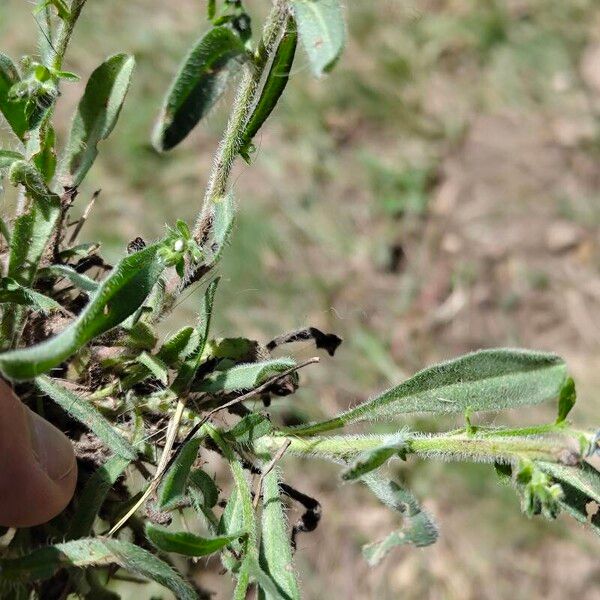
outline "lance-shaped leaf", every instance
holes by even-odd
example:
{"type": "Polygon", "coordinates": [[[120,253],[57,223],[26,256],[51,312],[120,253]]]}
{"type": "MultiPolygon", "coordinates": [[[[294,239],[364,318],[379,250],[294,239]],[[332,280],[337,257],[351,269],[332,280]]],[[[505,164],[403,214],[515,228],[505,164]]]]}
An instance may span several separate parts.
{"type": "MultiPolygon", "coordinates": [[[[237,457],[228,442],[224,439],[219,431],[210,426],[206,426],[206,431],[216,444],[229,464],[234,481],[234,485],[218,526],[218,533],[224,535],[232,535],[240,531],[248,534],[243,544],[234,545],[234,549],[238,552],[243,551],[247,557],[252,557],[257,563],[258,559],[258,543],[256,521],[256,517],[253,506],[251,490],[241,462],[237,457]]],[[[222,552],[222,562],[229,571],[238,571],[239,560],[235,555],[229,552],[222,552]]]]}
{"type": "Polygon", "coordinates": [[[175,571],[170,566],[147,551],[129,542],[99,537],[71,541],[41,548],[18,558],[0,559],[0,578],[7,583],[29,582],[51,578],[60,568],[102,566],[113,563],[130,572],[152,580],[170,589],[178,600],[197,600],[198,596],[191,586],[175,571]]]}
{"type": "Polygon", "coordinates": [[[394,546],[412,544],[418,547],[423,547],[435,543],[438,536],[438,529],[427,513],[423,511],[418,501],[411,492],[392,481],[387,480],[370,472],[361,479],[383,504],[402,514],[404,527],[390,534],[382,541],[363,546],[363,553],[369,564],[374,565],[381,561],[394,546]]]}
{"type": "Polygon", "coordinates": [[[119,262],[99,287],[85,308],[73,322],[59,334],[39,344],[26,348],[0,353],[0,369],[7,378],[18,380],[31,379],[57,366],[94,338],[120,324],[141,306],[165,267],[160,251],[162,244],[158,243],[126,257],[119,262]]]}
{"type": "Polygon", "coordinates": [[[492,349],[475,352],[422,370],[408,380],[376,397],[325,422],[293,428],[295,435],[309,435],[342,427],[347,424],[396,416],[409,413],[446,413],[470,411],[493,411],[536,404],[558,397],[566,377],[566,365],[561,358],[553,354],[511,349],[492,349]]]}
{"type": "Polygon", "coordinates": [[[21,153],[13,151],[5,150],[0,150],[0,172],[8,170],[14,162],[25,159],[21,153]]]}
{"type": "Polygon", "coordinates": [[[230,236],[233,228],[235,212],[234,196],[230,193],[212,204],[211,208],[210,221],[211,225],[209,238],[202,248],[206,252],[208,266],[213,266],[217,264],[221,258],[225,247],[229,241],[230,236]]]}
{"type": "Polygon", "coordinates": [[[197,457],[201,440],[201,437],[196,437],[185,444],[178,454],[172,465],[165,475],[159,491],[158,505],[160,509],[166,511],[174,509],[184,500],[190,471],[197,457]]]}
{"type": "Polygon", "coordinates": [[[272,424],[268,417],[258,412],[254,412],[244,417],[233,427],[222,434],[228,439],[240,444],[244,444],[251,443],[263,436],[269,434],[273,428],[272,424]]]}
{"type": "Polygon", "coordinates": [[[224,92],[239,60],[245,53],[244,45],[238,36],[228,27],[220,26],[210,30],[197,41],[184,61],[173,81],[164,102],[153,136],[153,144],[157,150],[162,151],[171,149],[183,140],[196,125],[210,110],[224,92]]]}
{"type": "Polygon", "coordinates": [[[561,509],[581,523],[588,525],[596,534],[600,535],[600,512],[597,508],[600,504],[600,473],[590,465],[585,462],[577,466],[569,466],[553,463],[541,462],[537,465],[542,471],[551,476],[553,480],[559,483],[563,491],[563,495],[559,502],[561,509]],[[587,511],[594,505],[590,504],[595,502],[596,510],[587,511]]]}
{"type": "Polygon", "coordinates": [[[149,523],[146,526],[146,535],[151,542],[159,549],[165,552],[171,552],[180,554],[186,556],[195,557],[206,556],[219,551],[228,545],[244,536],[244,533],[207,538],[199,536],[186,532],[173,532],[161,527],[156,526],[149,523]]]}
{"type": "Polygon", "coordinates": [[[186,326],[175,333],[165,342],[157,353],[157,357],[166,364],[170,366],[175,364],[183,360],[188,357],[197,345],[198,341],[198,332],[194,327],[186,326]]]}
{"type": "Polygon", "coordinates": [[[189,485],[202,494],[202,503],[209,508],[211,508],[215,506],[218,500],[219,491],[212,477],[200,468],[191,471],[189,475],[189,485]]]}
{"type": "Polygon", "coordinates": [[[292,3],[295,17],[301,41],[307,53],[313,74],[318,77],[332,69],[342,52],[345,42],[345,28],[344,17],[341,5],[341,0],[294,0],[292,3]]]}
{"type": "Polygon", "coordinates": [[[135,62],[134,58],[126,54],[118,54],[109,58],[94,71],[89,79],[83,96],[78,106],[71,128],[62,167],[69,186],[78,186],[92,165],[98,153],[97,145],[111,133],[119,116],[129,85],[135,62]]]}
{"type": "Polygon", "coordinates": [[[11,303],[26,306],[42,312],[48,312],[54,310],[62,310],[61,305],[51,298],[32,289],[22,286],[11,278],[2,278],[0,281],[0,303],[11,303]]]}
{"type": "Polygon", "coordinates": [[[142,352],[136,359],[140,365],[144,367],[150,374],[164,385],[168,384],[168,370],[167,366],[161,359],[146,352],[142,352]]]}
{"type": "Polygon", "coordinates": [[[576,402],[576,392],[575,383],[572,377],[568,377],[561,388],[559,399],[558,412],[556,423],[558,424],[563,423],[574,406],[576,402]]]}
{"type": "Polygon", "coordinates": [[[23,286],[31,286],[38,268],[38,264],[50,238],[56,222],[60,213],[60,198],[49,190],[39,172],[30,164],[24,161],[16,161],[10,166],[9,177],[13,184],[23,185],[27,194],[33,201],[30,210],[17,218],[14,225],[10,248],[8,274],[23,286]]]}
{"type": "Polygon", "coordinates": [[[45,376],[41,376],[36,379],[36,386],[62,408],[87,427],[114,453],[128,459],[135,459],[136,451],[122,435],[118,433],[106,418],[88,401],[62,386],[55,380],[45,376]]]}
{"type": "Polygon", "coordinates": [[[252,140],[274,109],[288,82],[295,54],[297,39],[296,25],[291,17],[286,24],[286,28],[273,58],[269,72],[262,89],[260,97],[255,106],[243,133],[240,154],[248,159],[249,148],[252,140]]]}
{"type": "MultiPolygon", "coordinates": [[[[263,495],[260,552],[259,564],[264,572],[268,574],[282,596],[291,600],[300,599],[300,592],[293,568],[292,553],[289,534],[280,496],[278,476],[276,469],[272,469],[264,478],[262,491],[263,495]]],[[[273,600],[273,596],[262,586],[259,597],[268,600],[273,600]]]]}
{"type": "Polygon", "coordinates": [[[0,111],[12,129],[19,139],[24,140],[24,136],[28,129],[28,122],[26,114],[26,99],[14,101],[9,98],[9,92],[12,86],[20,81],[20,77],[17,69],[12,60],[7,56],[0,52],[0,111]]]}
{"type": "Polygon", "coordinates": [[[93,475],[89,478],[77,500],[77,508],[70,522],[67,534],[67,539],[76,539],[89,535],[99,511],[109,491],[131,462],[129,458],[118,456],[113,456],[97,469],[93,475]]]}
{"type": "Polygon", "coordinates": [[[252,389],[265,382],[269,379],[288,370],[296,365],[295,361],[290,358],[279,358],[260,362],[237,365],[222,371],[218,371],[205,378],[201,383],[194,387],[195,391],[201,391],[213,393],[220,392],[231,392],[252,389]]]}
{"type": "Polygon", "coordinates": [[[40,268],[37,275],[38,279],[47,279],[52,277],[57,278],[67,278],[74,286],[87,293],[96,291],[100,284],[84,274],[79,273],[73,268],[67,265],[56,264],[40,268]]]}
{"type": "Polygon", "coordinates": [[[404,430],[393,436],[384,444],[375,449],[359,454],[345,470],[341,474],[342,479],[347,480],[355,480],[380,467],[394,456],[398,456],[404,459],[409,450],[408,439],[409,434],[408,430],[404,430]]]}
{"type": "Polygon", "coordinates": [[[207,288],[204,296],[203,303],[200,313],[200,320],[197,329],[197,341],[196,346],[183,363],[180,368],[177,377],[172,386],[173,392],[178,393],[188,392],[201,362],[204,350],[208,337],[212,315],[215,294],[219,279],[217,278],[210,283],[207,288]]]}

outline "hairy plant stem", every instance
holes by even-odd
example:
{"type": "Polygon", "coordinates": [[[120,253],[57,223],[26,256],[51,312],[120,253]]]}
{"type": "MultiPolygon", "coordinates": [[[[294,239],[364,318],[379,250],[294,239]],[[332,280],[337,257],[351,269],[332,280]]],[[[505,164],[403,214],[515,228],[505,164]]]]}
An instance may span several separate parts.
{"type": "Polygon", "coordinates": [[[284,30],[288,12],[287,2],[283,0],[274,0],[272,8],[266,20],[261,40],[251,62],[247,64],[241,81],[239,85],[236,97],[228,123],[218,150],[215,156],[201,211],[198,216],[193,233],[195,240],[202,238],[204,218],[210,211],[211,204],[220,200],[227,192],[228,181],[236,158],[241,148],[244,130],[256,100],[258,90],[266,68],[279,40],[284,30]]]}
{"type": "MultiPolygon", "coordinates": [[[[517,463],[523,459],[539,460],[571,464],[579,460],[579,445],[581,433],[564,428],[547,433],[534,435],[533,428],[528,428],[533,432],[520,435],[513,432],[500,430],[474,434],[464,431],[431,435],[416,433],[407,439],[406,453],[425,458],[440,458],[445,460],[462,461],[517,463]]],[[[343,461],[363,452],[374,450],[390,442],[391,435],[355,435],[301,438],[282,435],[280,436],[265,436],[255,441],[253,449],[258,454],[272,454],[288,444],[287,454],[305,455],[334,460],[343,461]]]]}
{"type": "Polygon", "coordinates": [[[70,14],[68,19],[62,21],[62,24],[58,32],[54,48],[54,55],[52,61],[52,67],[57,70],[61,70],[64,57],[78,19],[87,0],[73,0],[70,7],[70,14]]]}

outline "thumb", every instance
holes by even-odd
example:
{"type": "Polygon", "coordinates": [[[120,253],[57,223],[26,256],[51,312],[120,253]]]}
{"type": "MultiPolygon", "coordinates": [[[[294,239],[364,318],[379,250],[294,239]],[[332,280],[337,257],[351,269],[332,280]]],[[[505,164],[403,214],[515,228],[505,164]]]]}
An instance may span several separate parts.
{"type": "Polygon", "coordinates": [[[62,511],[72,498],[77,478],[77,465],[71,442],[61,431],[25,406],[15,395],[7,384],[0,379],[0,526],[27,527],[41,524],[51,519],[62,511]]]}

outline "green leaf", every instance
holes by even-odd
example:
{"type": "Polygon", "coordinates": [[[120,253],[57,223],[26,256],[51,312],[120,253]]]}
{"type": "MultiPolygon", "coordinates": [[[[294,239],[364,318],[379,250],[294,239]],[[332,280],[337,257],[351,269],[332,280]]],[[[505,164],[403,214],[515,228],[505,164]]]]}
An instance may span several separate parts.
{"type": "Polygon", "coordinates": [[[68,279],[75,286],[85,292],[95,292],[100,284],[92,279],[83,274],[79,273],[73,268],[67,265],[55,264],[39,269],[38,274],[37,273],[38,279],[46,279],[52,277],[61,278],[63,277],[68,279]]]}
{"type": "Polygon", "coordinates": [[[188,356],[180,368],[176,379],[171,387],[175,393],[183,393],[188,391],[195,377],[197,370],[201,363],[204,350],[208,337],[213,309],[214,299],[219,280],[219,278],[215,278],[208,286],[205,293],[200,314],[200,321],[197,328],[197,343],[195,348],[188,356]]]}
{"type": "Polygon", "coordinates": [[[185,497],[189,474],[192,467],[197,457],[202,437],[196,437],[185,444],[178,454],[173,464],[164,476],[159,492],[158,505],[160,510],[168,511],[177,507],[185,497]]]}
{"type": "Polygon", "coordinates": [[[4,238],[7,244],[10,246],[11,238],[11,233],[9,228],[5,220],[0,216],[0,233],[4,238]]]}
{"type": "Polygon", "coordinates": [[[26,114],[26,100],[22,100],[14,101],[9,99],[9,92],[12,86],[20,81],[20,77],[17,68],[8,56],[0,52],[0,111],[12,129],[19,139],[24,140],[25,134],[28,130],[28,122],[26,114]]]}
{"type": "Polygon", "coordinates": [[[198,342],[197,335],[193,335],[198,331],[194,327],[186,326],[178,331],[167,340],[158,351],[157,356],[161,361],[170,366],[174,365],[188,357],[197,345],[198,342]]]}
{"type": "Polygon", "coordinates": [[[45,182],[48,183],[53,179],[55,173],[57,160],[55,149],[56,138],[54,129],[47,117],[40,125],[37,129],[30,134],[28,145],[28,150],[31,154],[31,157],[36,167],[42,175],[45,182]],[[32,141],[34,135],[37,138],[35,144],[32,141]]]}
{"type": "Polygon", "coordinates": [[[0,303],[11,303],[30,307],[41,312],[48,312],[52,310],[62,310],[61,305],[51,298],[32,289],[22,286],[13,279],[5,277],[0,279],[0,303]]]}
{"type": "Polygon", "coordinates": [[[575,383],[572,377],[568,377],[564,383],[560,391],[558,410],[558,414],[556,422],[558,424],[563,423],[574,406],[576,402],[576,392],[575,383]]]}
{"type": "Polygon", "coordinates": [[[237,64],[237,59],[245,55],[245,48],[240,38],[229,28],[224,26],[211,29],[198,40],[185,59],[173,81],[165,99],[153,136],[153,144],[158,151],[168,150],[179,144],[208,112],[225,91],[237,64]]]}
{"type": "Polygon", "coordinates": [[[252,140],[274,109],[288,82],[295,54],[297,39],[296,25],[291,17],[286,24],[286,29],[276,51],[267,77],[262,89],[261,94],[246,125],[242,138],[242,148],[239,153],[246,157],[252,140]]]}
{"type": "Polygon", "coordinates": [[[109,58],[91,74],[73,120],[66,148],[62,168],[71,188],[79,185],[92,165],[98,153],[97,144],[107,138],[113,129],[118,118],[130,84],[131,75],[135,64],[134,58],[126,54],[118,54],[109,58]]]}
{"type": "Polygon", "coordinates": [[[193,557],[206,556],[219,551],[233,542],[243,537],[244,533],[208,538],[201,537],[187,532],[171,532],[164,528],[153,525],[149,523],[146,526],[146,536],[156,547],[165,552],[172,552],[187,556],[193,557]]]}
{"type": "Polygon", "coordinates": [[[332,69],[342,52],[345,42],[345,23],[340,0],[293,0],[292,5],[301,41],[307,53],[313,74],[318,77],[332,69]]]}
{"type": "Polygon", "coordinates": [[[147,551],[129,542],[99,537],[66,542],[40,548],[27,555],[17,558],[0,559],[0,571],[2,580],[6,582],[28,582],[46,579],[52,576],[61,568],[74,567],[104,566],[113,563],[117,564],[126,570],[159,583],[172,591],[178,600],[197,600],[198,596],[191,586],[175,571],[170,566],[147,551]]]}
{"type": "Polygon", "coordinates": [[[77,420],[87,427],[111,450],[116,454],[128,459],[134,459],[137,455],[135,450],[127,440],[115,430],[109,421],[88,401],[65,388],[54,380],[46,376],[39,376],[35,381],[37,387],[77,420]]]}
{"type": "Polygon", "coordinates": [[[5,150],[0,150],[0,171],[9,169],[14,162],[25,159],[21,153],[13,151],[5,150]]]}
{"type": "Polygon", "coordinates": [[[93,475],[89,478],[77,499],[77,508],[70,521],[66,539],[76,539],[89,535],[99,511],[109,491],[131,462],[129,458],[118,456],[113,456],[97,469],[93,475]]]}
{"type": "Polygon", "coordinates": [[[494,411],[536,404],[558,397],[566,377],[566,365],[561,358],[553,354],[511,349],[491,349],[476,352],[424,369],[406,381],[376,397],[327,421],[298,427],[291,430],[296,435],[309,435],[338,428],[351,423],[384,418],[393,418],[400,414],[432,412],[440,414],[466,411],[469,407],[473,411],[494,411]]]}
{"type": "Polygon", "coordinates": [[[161,243],[158,243],[126,257],[119,262],[98,288],[82,312],[68,327],[59,334],[39,344],[26,348],[0,353],[0,369],[6,377],[16,380],[31,379],[57,366],[63,361],[71,356],[91,340],[120,324],[141,306],[165,267],[160,256],[161,243]]]}
{"type": "MultiPolygon", "coordinates": [[[[282,596],[287,599],[294,600],[300,598],[300,591],[294,574],[290,539],[279,491],[279,484],[277,470],[273,469],[263,478],[263,492],[260,555],[259,563],[264,572],[268,574],[282,596]]],[[[263,589],[260,596],[267,600],[272,600],[273,596],[263,589]]]]}
{"type": "Polygon", "coordinates": [[[202,493],[203,499],[203,503],[206,507],[211,508],[217,504],[219,492],[213,478],[200,468],[191,471],[189,475],[189,485],[202,493]]]}
{"type": "Polygon", "coordinates": [[[33,201],[30,210],[16,219],[14,226],[10,249],[8,275],[24,286],[31,286],[38,268],[38,264],[50,238],[60,212],[60,198],[48,189],[42,177],[34,166],[24,161],[16,161],[10,166],[9,177],[12,183],[16,185],[23,185],[27,194],[33,201]]]}
{"type": "Polygon", "coordinates": [[[559,483],[563,491],[563,496],[559,503],[563,510],[578,521],[590,527],[596,534],[600,535],[600,511],[588,513],[588,505],[593,502],[600,506],[600,473],[589,464],[585,462],[577,466],[568,466],[555,463],[540,462],[536,465],[554,480],[559,483]]]}
{"type": "Polygon", "coordinates": [[[145,352],[140,353],[136,359],[138,363],[144,366],[148,370],[150,374],[164,385],[167,385],[168,381],[168,369],[164,362],[159,358],[145,352]]]}
{"type": "Polygon", "coordinates": [[[398,433],[391,437],[387,443],[375,449],[359,454],[347,468],[341,474],[342,479],[347,480],[355,480],[380,467],[391,458],[394,456],[399,456],[404,459],[409,448],[408,443],[409,432],[406,430],[398,433]]]}
{"type": "Polygon", "coordinates": [[[254,412],[241,419],[235,426],[223,434],[226,438],[240,444],[251,443],[263,436],[269,434],[273,428],[272,424],[268,417],[260,413],[254,412]]]}
{"type": "Polygon", "coordinates": [[[194,391],[200,391],[213,393],[220,392],[230,392],[253,389],[273,377],[288,370],[297,364],[292,358],[278,358],[256,363],[251,363],[234,366],[225,370],[216,372],[204,379],[201,383],[194,387],[194,391]]]}
{"type": "Polygon", "coordinates": [[[204,248],[207,256],[207,266],[212,267],[218,263],[222,256],[224,249],[228,242],[233,228],[235,212],[235,208],[233,195],[230,193],[218,201],[214,202],[211,207],[211,219],[212,225],[209,239],[204,248]]]}
{"type": "Polygon", "coordinates": [[[401,487],[393,481],[387,480],[372,473],[364,476],[362,480],[378,498],[382,503],[401,514],[404,521],[404,527],[400,530],[391,533],[384,540],[363,546],[363,554],[371,566],[381,561],[394,546],[412,544],[418,547],[423,547],[435,543],[438,537],[437,527],[426,512],[422,510],[417,500],[411,492],[401,487]]]}

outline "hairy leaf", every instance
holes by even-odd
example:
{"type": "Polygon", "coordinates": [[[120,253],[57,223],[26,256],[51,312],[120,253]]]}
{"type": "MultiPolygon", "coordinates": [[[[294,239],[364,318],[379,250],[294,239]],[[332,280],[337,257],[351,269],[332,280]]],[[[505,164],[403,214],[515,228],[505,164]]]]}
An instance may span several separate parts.
{"type": "Polygon", "coordinates": [[[392,437],[383,445],[375,449],[359,454],[348,467],[341,474],[342,479],[347,480],[355,480],[378,468],[394,456],[399,456],[404,458],[409,448],[408,443],[408,431],[402,431],[392,437]]]}
{"type": "Polygon", "coordinates": [[[394,547],[399,545],[410,544],[421,547],[435,543],[438,537],[438,529],[427,513],[423,511],[419,503],[412,493],[391,480],[387,480],[371,472],[361,479],[382,503],[401,514],[404,521],[404,527],[400,530],[393,532],[382,541],[367,545],[363,547],[363,553],[370,565],[377,564],[394,547]]]}
{"type": "Polygon", "coordinates": [[[231,76],[235,71],[236,60],[245,54],[244,45],[238,36],[228,27],[222,26],[211,29],[198,40],[185,59],[173,81],[164,102],[162,110],[153,135],[153,144],[158,151],[168,150],[179,144],[208,112],[225,91],[231,76]]]}
{"type": "Polygon", "coordinates": [[[161,243],[148,247],[121,260],[101,284],[79,316],[64,330],[58,335],[31,347],[0,353],[0,369],[8,379],[18,380],[31,379],[55,367],[72,355],[92,339],[120,324],[140,307],[165,267],[160,252],[161,243]]]}
{"type": "Polygon", "coordinates": [[[136,360],[147,369],[149,373],[164,385],[168,384],[168,368],[161,359],[146,352],[142,352],[137,358],[136,360]]]}
{"type": "Polygon", "coordinates": [[[67,279],[78,288],[86,292],[92,292],[96,291],[100,284],[84,274],[79,273],[73,268],[67,265],[55,264],[39,269],[38,274],[38,279],[46,279],[52,277],[59,278],[63,277],[67,279]]]}
{"type": "Polygon", "coordinates": [[[576,402],[576,392],[575,383],[572,377],[568,377],[564,383],[560,391],[558,413],[556,424],[563,423],[574,406],[576,402]]]}
{"type": "Polygon", "coordinates": [[[265,435],[269,434],[272,430],[272,424],[268,417],[260,413],[254,412],[243,418],[233,427],[223,434],[228,438],[240,444],[250,443],[265,435]]]}
{"type": "Polygon", "coordinates": [[[115,126],[128,90],[135,61],[133,57],[126,54],[118,54],[109,58],[96,69],[91,75],[73,121],[63,161],[63,169],[68,180],[68,186],[75,187],[79,185],[92,165],[98,153],[97,144],[107,138],[115,126]]]}
{"type": "Polygon", "coordinates": [[[166,364],[170,366],[175,364],[183,360],[188,357],[196,346],[198,342],[197,330],[190,326],[186,326],[178,331],[167,340],[165,342],[157,353],[157,357],[166,364]]]}
{"type": "Polygon", "coordinates": [[[129,458],[118,456],[113,456],[102,465],[96,471],[87,481],[77,500],[77,508],[70,522],[66,539],[76,539],[89,535],[99,511],[109,491],[131,462],[129,458]]]}
{"type": "Polygon", "coordinates": [[[203,504],[209,508],[211,508],[215,506],[218,500],[218,489],[212,477],[200,468],[191,471],[189,475],[189,485],[199,491],[200,491],[203,497],[203,504]]]}
{"type": "Polygon", "coordinates": [[[0,150],[0,172],[9,169],[14,162],[25,159],[21,153],[14,151],[4,150],[0,150]]]}
{"type": "Polygon", "coordinates": [[[188,356],[180,368],[177,377],[171,388],[177,393],[187,392],[191,385],[202,360],[202,356],[205,348],[209,333],[215,295],[219,280],[218,277],[208,285],[204,296],[203,303],[200,313],[200,321],[197,327],[197,342],[195,348],[188,356]]]}
{"type": "Polygon", "coordinates": [[[153,580],[171,590],[179,600],[197,600],[198,596],[191,586],[175,571],[167,564],[149,552],[129,542],[100,537],[71,541],[40,548],[27,555],[17,558],[0,559],[0,578],[6,582],[36,581],[46,579],[54,575],[60,568],[75,567],[103,566],[114,563],[135,574],[153,580]]]}
{"type": "Polygon", "coordinates": [[[563,496],[559,503],[563,510],[578,521],[589,526],[596,534],[600,535],[600,488],[600,473],[593,467],[585,462],[578,466],[568,466],[555,463],[539,462],[538,465],[541,470],[552,477],[552,479],[560,484],[563,491],[563,496]]]}
{"type": "Polygon", "coordinates": [[[251,363],[233,366],[225,370],[215,372],[194,388],[197,391],[201,391],[213,393],[220,392],[230,392],[253,389],[276,375],[284,372],[295,366],[295,361],[290,358],[279,358],[255,363],[251,363]]]}
{"type": "Polygon", "coordinates": [[[210,208],[211,212],[210,216],[211,226],[209,233],[209,237],[203,248],[207,256],[207,264],[212,267],[218,263],[221,258],[225,247],[229,240],[233,228],[235,212],[235,206],[233,196],[230,192],[218,201],[213,203],[210,208]]]}
{"type": "Polygon", "coordinates": [[[36,386],[66,411],[87,427],[110,449],[116,454],[130,460],[136,458],[136,451],[124,437],[116,431],[109,421],[88,401],[62,386],[56,380],[46,376],[36,377],[36,386]]]}
{"type": "Polygon", "coordinates": [[[280,41],[259,98],[248,121],[242,136],[242,148],[239,153],[247,158],[250,144],[255,136],[274,109],[288,82],[297,44],[297,33],[294,21],[290,17],[286,25],[286,29],[280,41]]]}
{"type": "Polygon", "coordinates": [[[20,81],[20,77],[17,69],[12,60],[7,56],[0,52],[0,111],[12,129],[19,139],[24,140],[24,136],[28,129],[28,123],[26,113],[26,103],[26,99],[14,101],[9,98],[9,91],[12,86],[20,81]]]}
{"type": "Polygon", "coordinates": [[[307,53],[314,76],[320,76],[332,69],[342,52],[345,42],[345,23],[340,0],[293,0],[292,4],[301,41],[307,53]]]}
{"type": "MultiPolygon", "coordinates": [[[[259,561],[263,571],[268,574],[283,597],[291,600],[300,598],[300,591],[294,574],[290,538],[280,496],[278,475],[276,469],[272,469],[263,479],[263,491],[260,554],[259,561]]],[[[265,589],[261,588],[261,597],[267,600],[272,600],[273,596],[265,589]]]]}
{"type": "Polygon", "coordinates": [[[185,444],[178,454],[172,465],[165,475],[159,491],[159,495],[158,504],[160,509],[167,511],[177,507],[185,497],[186,489],[191,468],[197,457],[201,441],[201,437],[196,437],[185,444]]]}
{"type": "Polygon", "coordinates": [[[155,526],[149,523],[146,526],[146,534],[148,538],[156,547],[165,552],[172,552],[187,556],[196,557],[209,555],[219,551],[236,540],[243,537],[244,533],[207,538],[202,537],[186,532],[173,532],[161,527],[155,526]]]}
{"type": "Polygon", "coordinates": [[[392,418],[396,415],[419,412],[445,413],[471,411],[491,411],[537,404],[558,396],[566,377],[566,365],[561,358],[553,354],[511,349],[493,349],[479,351],[422,370],[408,380],[376,397],[327,421],[293,428],[295,435],[309,435],[338,428],[351,423],[382,418],[392,418]]]}
{"type": "Polygon", "coordinates": [[[61,305],[51,298],[32,289],[22,286],[13,279],[5,277],[0,280],[0,303],[11,303],[26,306],[42,312],[48,312],[52,310],[62,310],[61,305]]]}
{"type": "Polygon", "coordinates": [[[24,286],[30,286],[33,282],[41,258],[50,238],[60,212],[60,198],[48,189],[41,175],[34,166],[24,161],[16,161],[10,166],[9,177],[13,184],[23,185],[27,194],[33,201],[30,210],[17,218],[14,225],[10,249],[8,275],[24,286]]]}

